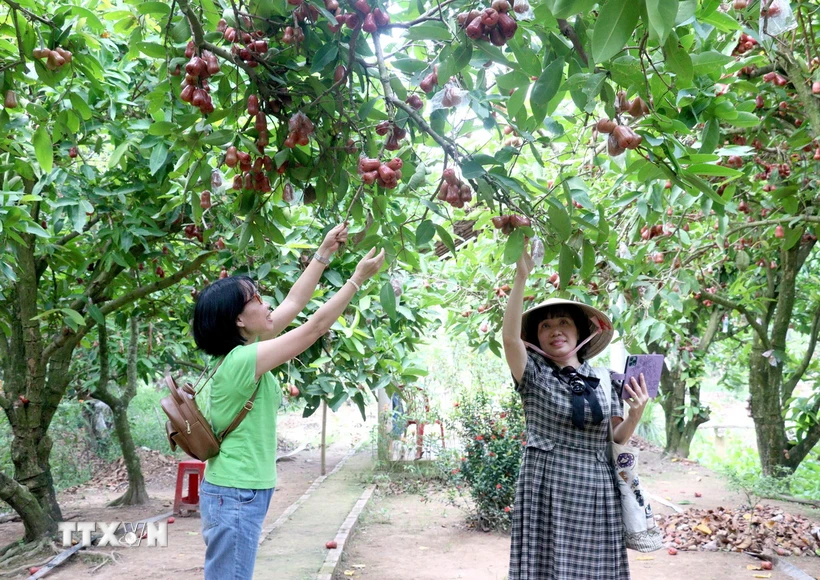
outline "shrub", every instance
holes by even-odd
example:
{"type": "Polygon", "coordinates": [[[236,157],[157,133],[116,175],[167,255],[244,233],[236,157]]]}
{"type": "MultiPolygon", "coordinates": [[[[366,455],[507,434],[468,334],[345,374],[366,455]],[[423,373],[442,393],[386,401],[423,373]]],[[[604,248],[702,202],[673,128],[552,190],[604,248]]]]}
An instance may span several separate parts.
{"type": "Polygon", "coordinates": [[[452,504],[465,506],[462,500],[464,491],[471,500],[466,506],[473,522],[485,531],[509,528],[514,501],[516,484],[523,451],[522,439],[525,430],[523,412],[519,396],[511,389],[497,402],[482,388],[471,391],[464,391],[455,403],[449,427],[459,438],[462,448],[444,456],[440,462],[443,475],[449,479],[452,504]]]}

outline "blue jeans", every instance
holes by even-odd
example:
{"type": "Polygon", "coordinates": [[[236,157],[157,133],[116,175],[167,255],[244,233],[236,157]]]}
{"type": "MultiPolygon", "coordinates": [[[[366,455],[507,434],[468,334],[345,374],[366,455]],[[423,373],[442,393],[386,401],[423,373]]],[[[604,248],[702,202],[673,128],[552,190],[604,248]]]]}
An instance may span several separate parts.
{"type": "Polygon", "coordinates": [[[206,548],[204,571],[205,580],[252,580],[259,539],[264,521],[274,489],[262,489],[258,490],[223,487],[202,480],[200,487],[200,502],[202,533],[206,548]]]}

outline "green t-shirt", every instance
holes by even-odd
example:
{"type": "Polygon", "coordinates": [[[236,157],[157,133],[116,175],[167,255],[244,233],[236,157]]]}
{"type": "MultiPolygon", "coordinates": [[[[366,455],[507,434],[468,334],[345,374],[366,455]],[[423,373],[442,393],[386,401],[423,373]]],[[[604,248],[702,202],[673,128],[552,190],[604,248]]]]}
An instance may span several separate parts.
{"type": "MultiPolygon", "coordinates": [[[[268,372],[260,378],[260,386],[253,407],[236,429],[226,436],[221,445],[219,454],[207,461],[206,478],[209,483],[226,487],[250,489],[268,489],[276,486],[277,415],[282,395],[279,385],[272,373],[268,372]]],[[[217,434],[228,427],[256,388],[255,380],[257,343],[236,347],[227,355],[210,381],[210,394],[208,398],[207,416],[217,434]]]]}

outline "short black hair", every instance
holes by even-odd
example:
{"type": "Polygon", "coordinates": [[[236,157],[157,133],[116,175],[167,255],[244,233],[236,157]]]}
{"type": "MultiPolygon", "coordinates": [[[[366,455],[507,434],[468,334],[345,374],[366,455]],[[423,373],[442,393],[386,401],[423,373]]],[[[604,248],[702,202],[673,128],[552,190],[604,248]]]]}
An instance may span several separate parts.
{"type": "Polygon", "coordinates": [[[246,344],[235,321],[249,300],[253,298],[256,288],[252,279],[246,276],[230,276],[218,280],[201,291],[196,301],[192,327],[194,340],[198,348],[213,356],[222,356],[227,354],[237,346],[246,344]]]}
{"type": "MultiPolygon", "coordinates": [[[[590,320],[580,307],[568,304],[556,304],[539,309],[527,316],[526,324],[523,330],[524,340],[539,347],[538,338],[538,326],[543,320],[562,317],[567,317],[572,319],[576,327],[578,335],[578,344],[590,336],[590,320]]],[[[583,362],[590,343],[586,343],[577,353],[579,360],[583,362]]]]}

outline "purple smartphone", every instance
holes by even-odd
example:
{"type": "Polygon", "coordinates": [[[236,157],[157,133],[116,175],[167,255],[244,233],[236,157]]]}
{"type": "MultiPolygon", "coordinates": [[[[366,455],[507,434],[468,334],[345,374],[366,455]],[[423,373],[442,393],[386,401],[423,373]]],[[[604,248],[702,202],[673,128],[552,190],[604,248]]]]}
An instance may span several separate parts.
{"type": "MultiPolygon", "coordinates": [[[[640,373],[643,373],[648,393],[650,398],[655,398],[658,393],[661,375],[664,363],[664,356],[657,354],[651,354],[647,355],[628,355],[624,372],[624,384],[634,376],[638,381],[640,373]]],[[[622,389],[621,395],[623,399],[626,392],[622,389]]]]}

